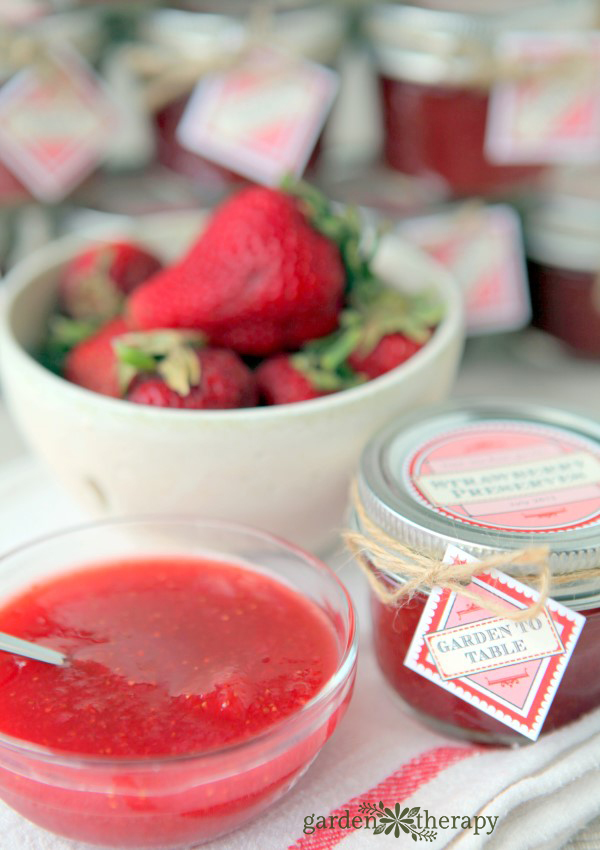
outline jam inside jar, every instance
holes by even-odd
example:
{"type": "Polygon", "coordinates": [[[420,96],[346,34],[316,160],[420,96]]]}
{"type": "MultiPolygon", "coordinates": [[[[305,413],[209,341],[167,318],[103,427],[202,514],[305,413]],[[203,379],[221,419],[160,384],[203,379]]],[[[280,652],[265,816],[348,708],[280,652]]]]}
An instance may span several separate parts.
{"type": "MultiPolygon", "coordinates": [[[[370,597],[375,653],[381,669],[388,683],[404,705],[437,730],[478,742],[498,744],[522,744],[525,740],[521,735],[470,704],[424,678],[403,664],[424,608],[426,596],[420,593],[400,606],[383,604],[374,594],[370,597]]],[[[600,680],[595,674],[597,667],[597,648],[600,641],[600,598],[597,607],[579,612],[585,616],[586,622],[544,723],[544,733],[560,728],[600,705],[600,680]]]]}
{"type": "Polygon", "coordinates": [[[445,188],[457,195],[483,194],[502,195],[535,182],[548,170],[542,162],[500,163],[491,160],[485,149],[486,127],[491,89],[504,77],[499,61],[498,45],[505,34],[516,31],[546,32],[552,29],[580,30],[594,27],[596,11],[591,0],[573,0],[567,4],[559,0],[506,0],[430,0],[418,3],[414,2],[375,4],[366,15],[363,28],[373,53],[382,97],[383,133],[383,157],[390,167],[407,174],[423,177],[437,177],[445,188]]]}
{"type": "Polygon", "coordinates": [[[539,177],[546,170],[540,165],[500,165],[489,162],[484,151],[489,93],[476,88],[427,85],[382,76],[380,80],[383,108],[384,130],[384,159],[391,168],[410,175],[441,178],[444,184],[457,195],[501,192],[539,177]]]}
{"type": "Polygon", "coordinates": [[[581,355],[596,358],[600,357],[600,167],[565,169],[555,175],[525,215],[525,233],[534,325],[564,342],[572,351],[581,355]]]}
{"type": "MultiPolygon", "coordinates": [[[[596,574],[600,556],[600,424],[562,410],[502,400],[449,404],[393,422],[371,440],[362,455],[352,516],[354,551],[366,553],[360,562],[369,574],[375,655],[386,680],[404,707],[443,733],[480,743],[514,745],[526,743],[530,737],[557,729],[600,706],[600,683],[595,675],[600,628],[600,580],[596,574]],[[456,625],[441,626],[429,605],[427,621],[420,623],[433,586],[441,590],[443,612],[450,612],[461,594],[426,572],[431,563],[436,570],[451,546],[477,559],[545,546],[551,578],[550,598],[584,617],[583,629],[573,645],[568,638],[535,656],[523,645],[520,658],[504,650],[484,657],[502,660],[486,668],[505,681],[493,682],[491,705],[484,689],[482,702],[475,669],[443,675],[428,641],[422,644],[425,659],[422,675],[414,665],[414,635],[455,629],[456,625]],[[518,666],[528,680],[520,703],[518,690],[507,692],[518,666]],[[564,665],[564,672],[554,693],[546,692],[554,664],[564,665]],[[410,577],[417,592],[402,594],[402,587],[410,577]],[[495,694],[500,700],[500,711],[493,708],[495,694]],[[405,571],[412,559],[413,570],[405,571]]],[[[532,568],[498,567],[527,585],[532,568]]],[[[490,616],[485,611],[466,621],[485,631],[490,616]]],[[[544,610],[564,639],[568,632],[560,632],[560,612],[551,606],[544,610]]]]}

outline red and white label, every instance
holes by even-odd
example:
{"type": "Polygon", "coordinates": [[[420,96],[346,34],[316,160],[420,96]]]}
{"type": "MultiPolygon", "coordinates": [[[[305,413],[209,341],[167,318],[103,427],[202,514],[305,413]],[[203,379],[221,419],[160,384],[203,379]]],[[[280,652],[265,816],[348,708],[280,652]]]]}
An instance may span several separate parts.
{"type": "MultiPolygon", "coordinates": [[[[539,597],[538,593],[498,570],[491,570],[473,578],[468,588],[481,598],[481,605],[448,590],[433,588],[404,662],[407,667],[530,739],[537,739],[585,622],[585,617],[553,600],[548,600],[541,614],[529,620],[518,621],[491,613],[485,606],[486,599],[501,603],[509,610],[528,608],[539,597]]],[[[469,563],[478,560],[454,546],[449,546],[444,559],[445,563],[469,563]]]]}
{"type": "Polygon", "coordinates": [[[407,486],[415,499],[433,511],[468,525],[529,534],[570,530],[600,523],[600,450],[597,444],[574,435],[563,429],[509,420],[493,420],[461,427],[438,436],[422,446],[409,457],[404,473],[407,486]]]}
{"type": "Polygon", "coordinates": [[[600,36],[596,33],[569,33],[555,34],[509,33],[500,41],[498,53],[508,67],[531,69],[531,73],[515,74],[515,79],[500,82],[492,89],[488,113],[485,147],[487,158],[498,164],[519,164],[597,161],[600,157],[600,36]]]}
{"type": "Polygon", "coordinates": [[[16,75],[0,89],[0,158],[37,198],[46,202],[58,202],[95,169],[105,156],[112,136],[117,130],[117,111],[98,77],[87,63],[74,53],[61,50],[16,75]]]}
{"type": "Polygon", "coordinates": [[[450,211],[408,220],[400,226],[400,232],[447,268],[461,286],[465,299],[468,331],[472,334],[509,331],[524,327],[530,320],[531,310],[520,224],[518,217],[512,208],[506,205],[489,206],[467,203],[452,207],[450,211]]]}
{"type": "Polygon", "coordinates": [[[273,51],[262,50],[255,52],[229,72],[207,76],[196,86],[177,131],[178,140],[185,148],[260,183],[275,186],[286,173],[302,174],[336,96],[339,84],[338,74],[325,67],[273,51]]]}

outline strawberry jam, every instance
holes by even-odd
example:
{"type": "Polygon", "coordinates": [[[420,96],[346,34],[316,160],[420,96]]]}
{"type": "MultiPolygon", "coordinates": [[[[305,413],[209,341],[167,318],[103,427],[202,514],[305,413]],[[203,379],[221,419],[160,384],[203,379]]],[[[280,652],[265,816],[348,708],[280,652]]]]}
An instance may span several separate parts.
{"type": "Polygon", "coordinates": [[[498,165],[488,160],[484,147],[489,97],[489,92],[473,88],[442,85],[426,85],[382,76],[380,80],[383,108],[384,132],[384,158],[391,168],[413,176],[441,178],[445,188],[460,196],[481,193],[503,193],[537,178],[545,171],[541,165],[498,165]]]}
{"type": "MultiPolygon", "coordinates": [[[[438,730],[471,740],[492,743],[518,744],[523,742],[522,736],[462,699],[440,688],[406,666],[404,662],[424,608],[426,597],[420,594],[400,607],[382,604],[374,595],[371,599],[374,644],[377,660],[388,683],[405,704],[423,720],[438,730]]],[[[600,705],[600,681],[595,674],[597,662],[597,647],[600,640],[600,607],[583,612],[587,621],[544,724],[545,733],[559,728],[600,705]]]]}
{"type": "Polygon", "coordinates": [[[495,159],[486,142],[490,95],[505,78],[502,40],[511,32],[543,33],[552,30],[584,31],[595,26],[597,10],[591,0],[407,0],[370,4],[363,23],[365,34],[373,52],[382,95],[383,153],[385,161],[391,168],[413,176],[437,179],[443,189],[456,195],[485,194],[503,196],[537,182],[547,169],[542,161],[531,162],[525,158],[508,163],[495,159]]]}
{"type": "MultiPolygon", "coordinates": [[[[373,437],[362,454],[352,522],[358,547],[368,555],[361,565],[369,571],[374,642],[377,659],[385,678],[404,704],[427,723],[446,734],[489,744],[519,744],[561,727],[600,705],[600,682],[595,674],[600,633],[600,581],[596,568],[600,555],[600,424],[567,411],[514,401],[472,401],[442,405],[397,420],[373,437]],[[532,646],[516,640],[510,648],[489,626],[495,623],[509,636],[515,620],[495,619],[486,608],[484,581],[480,605],[465,599],[460,589],[468,579],[478,583],[490,578],[484,565],[466,577],[464,565],[492,555],[504,556],[517,550],[529,550],[531,561],[541,559],[533,544],[543,546],[552,589],[543,613],[561,639],[532,646]],[[458,666],[448,666],[446,653],[467,648],[458,666]],[[582,630],[574,644],[572,638],[576,622],[582,630]]],[[[497,579],[506,603],[531,600],[532,566],[518,566],[522,554],[498,567],[497,579]]]]}
{"type": "Polygon", "coordinates": [[[273,743],[263,734],[305,707],[334,675],[343,651],[333,622],[316,604],[267,574],[223,562],[181,557],[125,560],[94,566],[35,585],[0,609],[0,629],[63,651],[71,659],[67,667],[57,667],[0,653],[0,734],[27,741],[27,757],[19,755],[9,765],[0,757],[0,796],[28,818],[56,832],[86,841],[117,847],[175,847],[214,837],[239,825],[288,788],[313,757],[334,728],[343,705],[327,717],[313,717],[310,727],[273,743]],[[31,744],[47,748],[52,756],[39,759],[31,744]],[[251,757],[238,746],[246,741],[251,757]]]}

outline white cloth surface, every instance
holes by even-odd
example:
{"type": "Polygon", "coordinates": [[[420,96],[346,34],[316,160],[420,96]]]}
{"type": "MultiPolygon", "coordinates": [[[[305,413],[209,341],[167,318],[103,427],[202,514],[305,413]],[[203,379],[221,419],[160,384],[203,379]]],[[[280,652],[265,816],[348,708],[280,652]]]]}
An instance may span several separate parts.
{"type": "MultiPolygon", "coordinates": [[[[492,835],[440,829],[434,842],[419,842],[424,846],[462,850],[541,850],[567,847],[571,850],[600,849],[600,808],[600,710],[570,726],[542,738],[535,744],[512,750],[478,748],[437,735],[403,713],[387,692],[371,651],[363,583],[345,557],[336,566],[357,601],[363,629],[357,689],[347,715],[319,758],[290,794],[264,816],[244,828],[211,844],[211,850],[314,850],[337,847],[348,850],[402,846],[401,839],[365,831],[328,832],[328,844],[321,843],[326,831],[303,835],[304,817],[311,815],[326,815],[358,805],[358,801],[384,799],[386,805],[419,806],[434,815],[499,816],[492,835]]],[[[24,459],[0,465],[0,553],[33,536],[80,521],[84,517],[35,461],[24,459]]],[[[0,850],[83,850],[83,845],[45,833],[0,803],[0,850]]]]}

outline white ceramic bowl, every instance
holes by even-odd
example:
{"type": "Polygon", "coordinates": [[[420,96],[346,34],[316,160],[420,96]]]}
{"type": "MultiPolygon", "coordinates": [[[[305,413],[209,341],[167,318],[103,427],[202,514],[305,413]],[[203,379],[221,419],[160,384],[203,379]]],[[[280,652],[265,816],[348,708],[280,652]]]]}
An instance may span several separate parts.
{"type": "MultiPolygon", "coordinates": [[[[142,406],[91,393],[48,372],[31,355],[43,338],[46,319],[55,302],[57,270],[86,243],[84,238],[72,236],[51,244],[15,267],[4,281],[4,302],[0,323],[0,351],[4,391],[13,416],[29,444],[76,497],[96,513],[115,515],[151,513],[189,513],[240,522],[265,529],[313,550],[322,551],[332,542],[342,522],[348,484],[368,436],[394,416],[444,399],[451,387],[463,348],[462,298],[456,286],[442,269],[394,235],[385,236],[378,255],[379,270],[392,283],[405,287],[434,287],[446,303],[446,315],[430,342],[404,365],[367,384],[328,397],[292,405],[224,411],[181,411],[142,406]]],[[[143,224],[131,225],[127,234],[153,247],[168,260],[178,256],[200,228],[202,219],[194,213],[148,218],[143,224]]]]}

